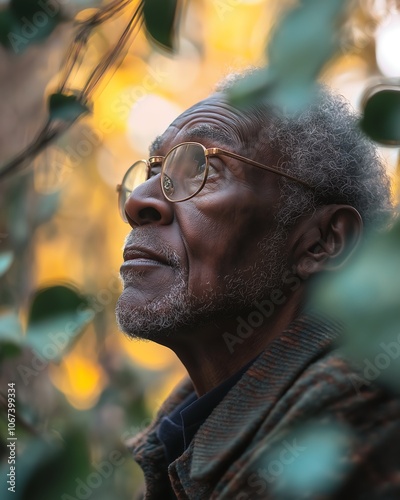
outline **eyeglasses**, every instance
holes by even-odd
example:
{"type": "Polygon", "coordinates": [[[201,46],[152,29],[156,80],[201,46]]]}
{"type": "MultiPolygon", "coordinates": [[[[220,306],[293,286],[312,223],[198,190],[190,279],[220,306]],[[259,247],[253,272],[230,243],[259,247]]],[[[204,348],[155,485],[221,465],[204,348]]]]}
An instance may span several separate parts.
{"type": "Polygon", "coordinates": [[[281,171],[274,167],[267,166],[237,154],[218,148],[212,148],[206,149],[202,144],[195,142],[184,142],[174,147],[164,156],[153,156],[146,160],[139,160],[130,167],[123,178],[122,183],[117,186],[119,209],[124,222],[128,222],[125,211],[125,205],[130,195],[135,188],[152,177],[160,173],[161,188],[165,198],[171,202],[180,202],[190,199],[199,193],[205,185],[210,169],[209,158],[215,156],[227,156],[241,161],[250,165],[270,171],[310,188],[311,185],[299,179],[281,171]]]}

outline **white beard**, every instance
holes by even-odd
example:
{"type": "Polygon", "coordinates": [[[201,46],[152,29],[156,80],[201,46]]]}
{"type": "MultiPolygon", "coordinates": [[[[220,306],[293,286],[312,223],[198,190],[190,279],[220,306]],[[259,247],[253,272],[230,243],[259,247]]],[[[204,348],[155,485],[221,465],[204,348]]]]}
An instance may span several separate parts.
{"type": "MultiPolygon", "coordinates": [[[[167,294],[149,301],[144,305],[134,305],[121,296],[116,304],[116,315],[119,328],[130,337],[159,341],[177,332],[185,330],[189,331],[196,326],[231,318],[254,309],[254,302],[262,300],[271,296],[272,291],[282,288],[282,280],[287,268],[285,245],[287,238],[284,231],[275,231],[274,236],[266,238],[259,243],[260,259],[251,266],[243,269],[233,269],[231,273],[221,277],[221,289],[207,291],[200,297],[193,297],[188,293],[187,276],[180,265],[179,256],[170,248],[166,248],[164,243],[158,241],[152,229],[143,227],[128,236],[127,241],[152,248],[164,257],[174,269],[176,277],[167,294]]],[[[129,277],[125,277],[124,286],[129,285],[129,277]]]]}

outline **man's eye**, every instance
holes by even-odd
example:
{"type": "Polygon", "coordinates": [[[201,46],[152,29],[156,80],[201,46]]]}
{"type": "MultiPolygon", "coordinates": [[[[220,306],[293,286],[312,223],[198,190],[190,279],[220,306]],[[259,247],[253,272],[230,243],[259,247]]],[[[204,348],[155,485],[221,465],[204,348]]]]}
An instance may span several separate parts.
{"type": "Polygon", "coordinates": [[[206,169],[206,165],[205,162],[200,162],[202,163],[198,163],[196,170],[196,174],[199,175],[205,174],[204,173],[206,169]]]}
{"type": "MultiPolygon", "coordinates": [[[[206,163],[204,162],[200,163],[199,163],[196,168],[196,174],[197,176],[201,176],[205,174],[204,173],[206,169],[206,163]]],[[[209,162],[208,171],[208,177],[218,173],[218,170],[210,163],[209,162]]]]}

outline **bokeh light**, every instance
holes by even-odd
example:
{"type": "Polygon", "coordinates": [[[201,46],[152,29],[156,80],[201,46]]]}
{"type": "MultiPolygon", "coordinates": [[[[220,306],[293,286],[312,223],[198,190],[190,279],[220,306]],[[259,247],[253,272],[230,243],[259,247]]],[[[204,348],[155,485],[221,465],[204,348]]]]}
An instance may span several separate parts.
{"type": "Polygon", "coordinates": [[[148,146],[158,135],[162,134],[168,126],[183,110],[172,102],[158,95],[150,94],[142,98],[132,107],[128,120],[128,137],[135,150],[139,152],[141,157],[148,155],[148,146]]]}
{"type": "Polygon", "coordinates": [[[383,22],[379,27],[376,34],[376,59],[380,70],[385,76],[392,77],[400,77],[400,59],[399,55],[400,39],[400,13],[393,13],[390,17],[383,22]]]}

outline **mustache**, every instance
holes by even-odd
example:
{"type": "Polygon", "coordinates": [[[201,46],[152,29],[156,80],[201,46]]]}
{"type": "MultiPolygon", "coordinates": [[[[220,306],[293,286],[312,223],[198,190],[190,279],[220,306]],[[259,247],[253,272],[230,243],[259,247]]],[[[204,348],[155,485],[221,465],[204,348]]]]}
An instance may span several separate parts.
{"type": "Polygon", "coordinates": [[[124,246],[123,248],[130,246],[136,246],[150,250],[162,257],[166,261],[168,265],[174,268],[181,269],[181,264],[180,257],[176,251],[162,239],[158,236],[157,232],[153,227],[142,227],[136,228],[129,233],[125,239],[124,246]]]}

